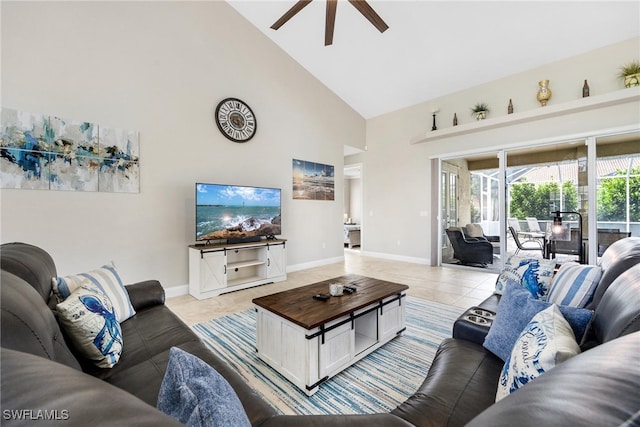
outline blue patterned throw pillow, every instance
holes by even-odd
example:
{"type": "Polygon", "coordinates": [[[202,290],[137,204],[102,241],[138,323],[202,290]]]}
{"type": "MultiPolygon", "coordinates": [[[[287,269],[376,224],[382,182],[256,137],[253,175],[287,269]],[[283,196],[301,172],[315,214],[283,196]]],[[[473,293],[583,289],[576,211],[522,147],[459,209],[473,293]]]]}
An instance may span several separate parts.
{"type": "Polygon", "coordinates": [[[548,291],[556,263],[554,259],[549,260],[545,259],[526,257],[512,256],[506,260],[504,268],[498,277],[496,284],[495,293],[502,294],[506,286],[507,281],[511,280],[519,284],[529,291],[534,298],[545,300],[548,291]]]}
{"type": "Polygon", "coordinates": [[[591,300],[602,275],[602,270],[600,266],[596,266],[584,265],[573,262],[563,263],[553,280],[547,298],[548,302],[576,307],[585,307],[591,300]]]}
{"type": "Polygon", "coordinates": [[[176,347],[171,347],[168,364],[158,397],[157,408],[187,426],[232,427],[251,427],[250,423],[238,396],[230,385],[214,368],[195,356],[176,347]]]}
{"type": "Polygon", "coordinates": [[[62,326],[79,352],[97,366],[103,368],[111,368],[118,363],[123,347],[123,342],[120,324],[116,318],[114,308],[108,296],[91,283],[87,282],[71,293],[67,299],[56,306],[58,317],[62,326]]]}
{"type": "Polygon", "coordinates": [[[496,396],[496,401],[500,400],[559,364],[580,353],[580,349],[576,341],[571,328],[560,312],[557,306],[553,305],[535,315],[520,334],[509,357],[505,363],[499,381],[496,396]]]}
{"type": "MultiPolygon", "coordinates": [[[[483,346],[504,361],[508,358],[519,335],[524,328],[536,314],[553,304],[532,298],[529,292],[519,285],[511,281],[507,283],[505,291],[500,300],[495,318],[484,341],[483,346]]],[[[571,327],[577,340],[581,342],[593,315],[593,311],[587,309],[564,306],[558,306],[560,311],[571,327]]]]}
{"type": "Polygon", "coordinates": [[[52,279],[53,289],[59,303],[63,301],[75,290],[81,287],[88,282],[94,285],[110,298],[114,306],[118,322],[122,322],[135,314],[135,311],[131,304],[128,294],[118,273],[113,263],[109,263],[98,269],[84,273],[62,277],[56,277],[52,279]]]}

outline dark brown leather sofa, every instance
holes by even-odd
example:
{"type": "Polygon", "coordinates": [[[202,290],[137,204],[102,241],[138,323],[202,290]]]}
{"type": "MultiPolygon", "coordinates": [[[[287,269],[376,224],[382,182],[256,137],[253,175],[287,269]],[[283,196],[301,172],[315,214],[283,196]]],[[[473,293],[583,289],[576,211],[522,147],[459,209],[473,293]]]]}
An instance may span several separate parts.
{"type": "Polygon", "coordinates": [[[242,380],[233,369],[211,353],[186,324],[165,306],[163,289],[156,280],[126,286],[137,315],[121,323],[125,345],[119,364],[109,370],[92,368],[74,353],[69,347],[51,309],[51,278],[56,276],[55,263],[44,250],[21,242],[0,246],[1,283],[1,400],[3,425],[33,425],[33,417],[43,413],[48,417],[46,425],[140,425],[167,426],[180,424],[155,409],[158,391],[167,365],[169,347],[176,346],[203,359],[224,376],[234,388],[254,426],[368,426],[503,425],[579,425],[592,420],[598,425],[617,425],[629,420],[640,409],[638,356],[640,349],[640,299],[640,266],[613,283],[597,307],[595,324],[600,345],[569,360],[497,404],[493,403],[502,362],[478,344],[467,340],[451,338],[443,341],[424,382],[414,395],[390,413],[365,415],[292,416],[280,415],[242,380]]]}

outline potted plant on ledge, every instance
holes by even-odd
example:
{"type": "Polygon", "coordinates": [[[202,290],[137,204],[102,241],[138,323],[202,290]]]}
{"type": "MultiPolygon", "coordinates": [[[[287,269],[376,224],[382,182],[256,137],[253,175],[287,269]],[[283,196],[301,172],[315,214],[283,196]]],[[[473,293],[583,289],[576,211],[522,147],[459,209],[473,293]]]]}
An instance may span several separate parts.
{"type": "Polygon", "coordinates": [[[640,61],[633,61],[625,65],[620,68],[619,78],[620,77],[624,79],[625,87],[628,88],[640,85],[640,61]]]}
{"type": "Polygon", "coordinates": [[[479,102],[474,105],[471,109],[471,110],[473,114],[476,118],[476,120],[483,120],[487,117],[486,116],[489,111],[488,105],[487,104],[483,102],[479,102]]]}

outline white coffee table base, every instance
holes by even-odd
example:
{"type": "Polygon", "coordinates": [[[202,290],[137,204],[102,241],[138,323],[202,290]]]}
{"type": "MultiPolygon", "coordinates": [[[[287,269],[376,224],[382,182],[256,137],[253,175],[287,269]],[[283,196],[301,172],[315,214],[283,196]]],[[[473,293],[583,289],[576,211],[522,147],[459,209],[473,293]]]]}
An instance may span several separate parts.
{"type": "Polygon", "coordinates": [[[258,356],[266,363],[311,397],[322,383],[372,352],[405,331],[405,293],[392,296],[310,330],[302,327],[261,307],[257,307],[257,346],[258,356]]]}

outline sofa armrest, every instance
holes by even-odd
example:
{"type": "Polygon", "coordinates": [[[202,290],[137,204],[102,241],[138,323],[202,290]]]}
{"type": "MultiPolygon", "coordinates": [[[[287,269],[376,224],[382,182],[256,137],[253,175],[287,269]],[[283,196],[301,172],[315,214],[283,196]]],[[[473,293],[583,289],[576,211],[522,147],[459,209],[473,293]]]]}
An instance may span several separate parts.
{"type": "Polygon", "coordinates": [[[472,310],[477,307],[473,307],[461,315],[454,323],[452,337],[458,339],[469,341],[481,345],[483,345],[485,338],[489,331],[492,321],[493,320],[483,318],[474,314],[472,310]]]}
{"type": "Polygon", "coordinates": [[[501,296],[494,293],[476,306],[470,308],[466,311],[454,322],[452,334],[453,338],[462,339],[481,345],[483,345],[486,336],[489,330],[495,316],[501,296]],[[476,316],[476,318],[468,319],[467,316],[476,316]],[[477,317],[484,317],[486,322],[481,319],[477,319],[477,317]]]}
{"type": "Polygon", "coordinates": [[[163,288],[159,281],[155,280],[148,280],[125,286],[129,296],[133,308],[137,311],[150,306],[165,304],[165,293],[163,288]]]}

